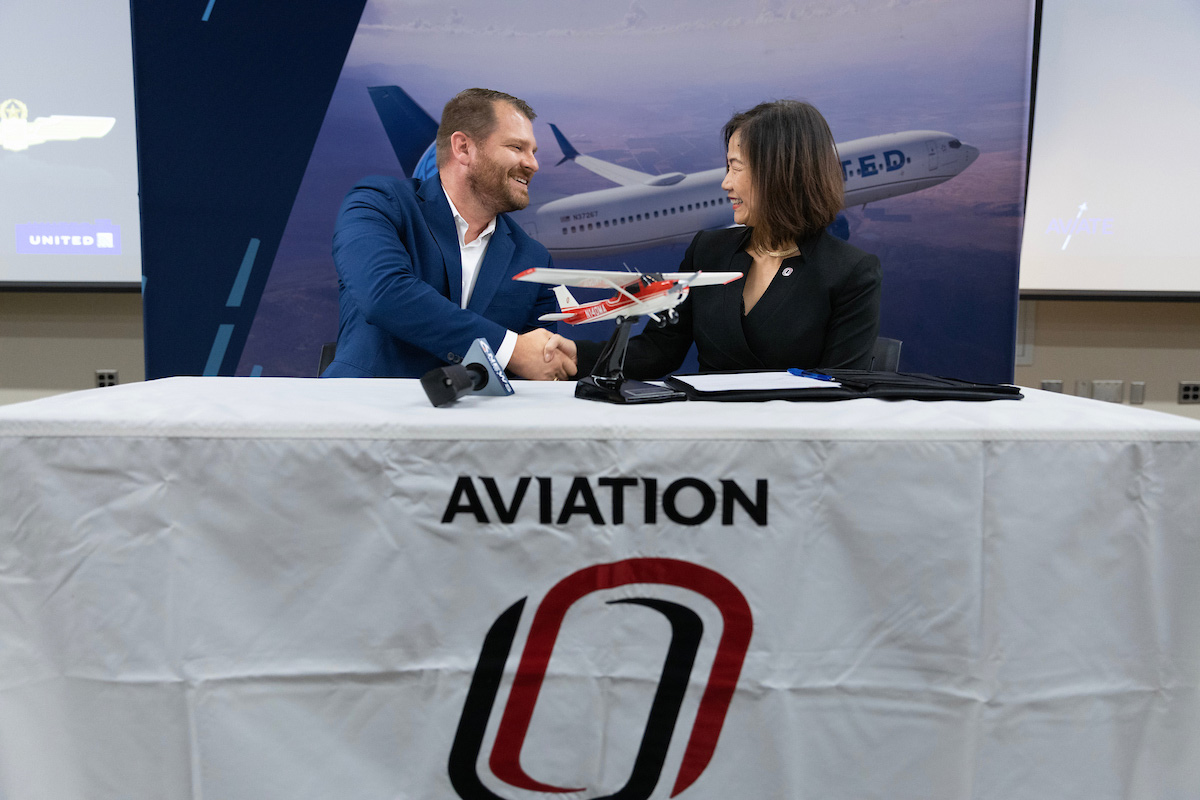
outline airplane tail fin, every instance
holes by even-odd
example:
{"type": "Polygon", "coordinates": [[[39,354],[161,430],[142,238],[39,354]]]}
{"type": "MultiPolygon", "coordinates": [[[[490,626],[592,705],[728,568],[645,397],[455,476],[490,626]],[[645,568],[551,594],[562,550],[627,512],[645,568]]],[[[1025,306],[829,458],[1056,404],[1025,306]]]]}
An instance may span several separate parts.
{"type": "Polygon", "coordinates": [[[398,160],[406,175],[412,177],[429,146],[436,138],[438,123],[399,87],[393,86],[368,87],[368,91],[398,160]]]}
{"type": "Polygon", "coordinates": [[[569,308],[577,308],[579,304],[570,292],[566,286],[561,285],[557,285],[552,288],[558,303],[561,310],[565,310],[569,308]]]}
{"type": "Polygon", "coordinates": [[[555,124],[551,123],[549,125],[564,156],[556,165],[557,166],[569,160],[573,160],[580,154],[570,143],[557,127],[555,124]]]}

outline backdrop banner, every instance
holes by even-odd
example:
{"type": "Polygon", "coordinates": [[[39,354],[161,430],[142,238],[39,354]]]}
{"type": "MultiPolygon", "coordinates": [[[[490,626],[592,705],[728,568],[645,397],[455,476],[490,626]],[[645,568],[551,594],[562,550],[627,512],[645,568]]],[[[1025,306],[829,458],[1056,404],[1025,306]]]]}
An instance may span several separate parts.
{"type": "Polygon", "coordinates": [[[253,319],[327,106],[365,0],[330,3],[296,3],[289,0],[209,0],[197,3],[164,3],[153,0],[131,0],[141,215],[146,377],[233,374],[253,319]]]}
{"type": "MultiPolygon", "coordinates": [[[[885,272],[881,335],[904,340],[904,369],[984,382],[1007,382],[1013,373],[1018,261],[1026,164],[1033,0],[908,2],[869,0],[836,7],[786,0],[741,8],[708,0],[680,5],[657,0],[581,6],[538,0],[501,4],[469,0],[447,7],[394,0],[312,5],[302,14],[277,0],[213,4],[208,20],[134,1],[144,220],[148,376],[207,374],[315,376],[322,344],[337,337],[337,285],[330,252],[334,222],[342,197],[365,175],[427,175],[426,155],[443,104],[464,87],[483,86],[515,94],[534,106],[541,169],[530,185],[532,204],[514,219],[549,248],[558,266],[674,271],[694,231],[733,223],[719,183],[725,156],[720,130],[732,114],[780,97],[809,100],[827,117],[842,157],[848,203],[832,230],[880,258],[885,272]],[[651,199],[663,216],[629,224],[651,199]],[[621,180],[625,207],[611,198],[621,180]]],[[[572,337],[605,339],[603,326],[559,326],[572,337]]]]}

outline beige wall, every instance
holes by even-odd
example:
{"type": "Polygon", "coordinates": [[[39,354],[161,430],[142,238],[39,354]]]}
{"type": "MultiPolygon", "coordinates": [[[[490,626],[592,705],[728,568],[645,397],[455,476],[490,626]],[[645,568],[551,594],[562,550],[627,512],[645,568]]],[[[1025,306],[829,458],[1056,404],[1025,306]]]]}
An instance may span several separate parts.
{"type": "Polygon", "coordinates": [[[63,392],[94,387],[96,369],[116,369],[121,383],[145,380],[141,297],[139,293],[11,292],[0,291],[0,403],[20,402],[63,392]]]}
{"type": "Polygon", "coordinates": [[[1015,367],[1015,383],[1038,388],[1042,380],[1062,379],[1065,393],[1074,393],[1077,380],[1124,380],[1127,404],[1130,381],[1146,381],[1146,408],[1200,418],[1200,404],[1182,405],[1176,403],[1179,381],[1200,381],[1200,302],[1082,301],[1024,301],[1026,314],[1032,309],[1032,365],[1015,367]]]}
{"type": "MultiPolygon", "coordinates": [[[[1146,407],[1200,418],[1200,405],[1179,405],[1175,402],[1180,380],[1200,380],[1200,302],[1039,301],[1025,304],[1026,313],[1032,310],[1032,326],[1025,329],[1033,342],[1032,364],[1015,368],[1016,383],[1037,388],[1043,379],[1062,379],[1065,391],[1073,394],[1076,380],[1116,379],[1128,381],[1146,381],[1146,407]]],[[[0,292],[0,403],[10,403],[94,386],[96,369],[118,369],[121,383],[144,380],[141,298],[137,293],[48,293],[0,292]]]]}

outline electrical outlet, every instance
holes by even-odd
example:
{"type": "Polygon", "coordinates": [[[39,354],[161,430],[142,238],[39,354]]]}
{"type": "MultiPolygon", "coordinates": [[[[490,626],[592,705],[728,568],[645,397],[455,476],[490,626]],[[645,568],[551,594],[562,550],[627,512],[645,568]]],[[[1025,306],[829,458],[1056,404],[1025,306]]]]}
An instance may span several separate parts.
{"type": "Polygon", "coordinates": [[[1124,380],[1092,380],[1092,398],[1108,402],[1122,403],[1124,399],[1124,380]]]}
{"type": "Polygon", "coordinates": [[[1200,381],[1180,381],[1179,388],[1178,403],[1183,404],[1200,404],[1200,381]]]}
{"type": "Polygon", "coordinates": [[[1129,402],[1132,405],[1142,405],[1145,401],[1145,397],[1146,381],[1131,381],[1130,385],[1129,402]]]}
{"type": "Polygon", "coordinates": [[[96,387],[106,387],[118,385],[118,371],[114,369],[110,370],[98,369],[95,373],[96,387]]]}

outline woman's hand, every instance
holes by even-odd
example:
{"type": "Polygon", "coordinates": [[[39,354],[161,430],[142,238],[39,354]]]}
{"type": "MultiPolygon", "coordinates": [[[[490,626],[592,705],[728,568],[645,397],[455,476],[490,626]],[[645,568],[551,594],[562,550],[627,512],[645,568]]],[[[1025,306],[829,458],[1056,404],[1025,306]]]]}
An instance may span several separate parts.
{"type": "Polygon", "coordinates": [[[577,348],[575,342],[558,334],[552,334],[544,345],[544,360],[548,363],[553,361],[557,358],[563,358],[570,363],[569,375],[574,375],[577,367],[577,348]]]}

